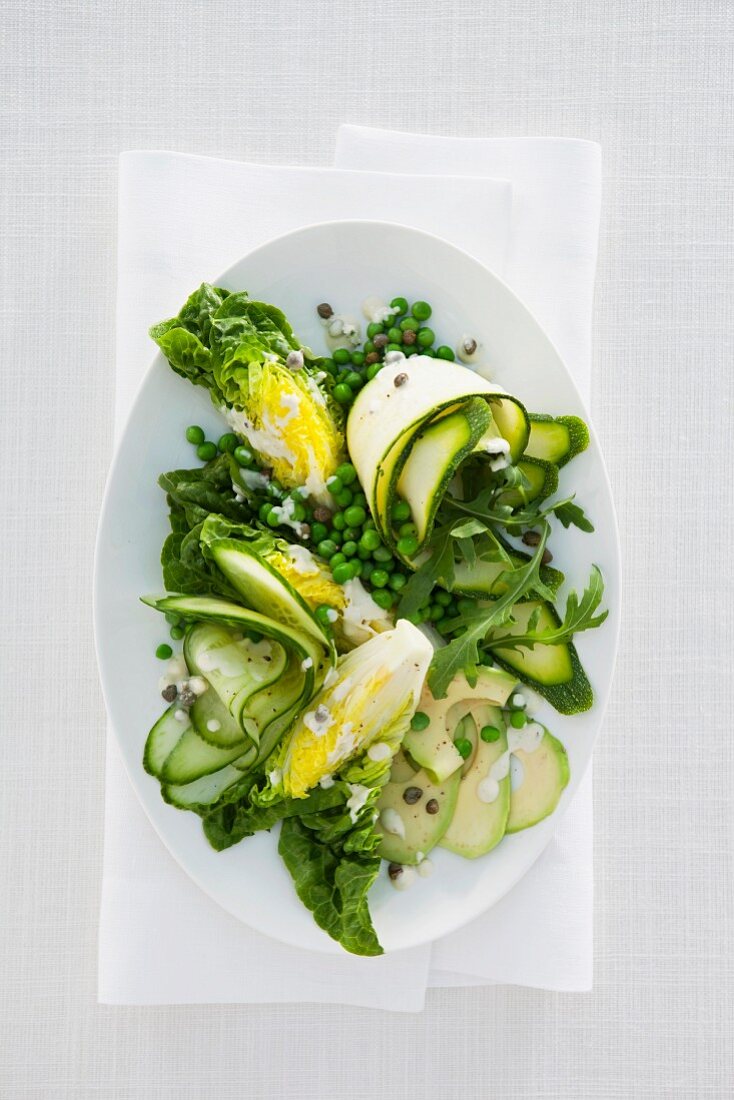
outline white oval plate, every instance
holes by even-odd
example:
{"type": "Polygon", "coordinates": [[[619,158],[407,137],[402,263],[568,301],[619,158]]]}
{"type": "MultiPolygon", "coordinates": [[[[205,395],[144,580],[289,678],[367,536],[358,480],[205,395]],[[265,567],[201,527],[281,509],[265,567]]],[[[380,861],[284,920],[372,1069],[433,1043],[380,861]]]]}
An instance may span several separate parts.
{"type": "MultiPolygon", "coordinates": [[[[143,381],[118,448],[109,477],[98,536],[95,584],[95,627],[101,678],[107,707],[132,784],[161,839],[193,880],[225,909],[258,931],[293,945],[332,953],[342,950],[319,929],[299,901],[276,851],[277,834],[260,834],[218,855],[207,845],[197,816],[174,809],[161,800],[158,783],[144,772],[140,761],[147,732],[163,708],[156,686],[161,669],[152,653],[167,632],[161,616],[139,603],[139,595],[162,590],[159,555],[168,527],[165,500],[155,481],[163,471],[197,464],[183,434],[187,424],[200,423],[214,439],[225,428],[204,391],[177,377],[159,354],[143,381]]],[[[529,410],[589,417],[566,367],[533,316],[501,280],[472,258],[445,241],[405,227],[373,222],[332,222],[305,228],[277,239],[244,257],[217,282],[281,307],[304,342],[322,350],[323,334],[314,306],[324,300],[358,316],[362,299],[376,293],[389,300],[397,294],[432,302],[438,341],[452,344],[466,332],[481,340],[494,379],[524,400],[529,410]]],[[[478,916],[510,890],[544,850],[586,771],[610,690],[617,643],[619,611],[619,551],[615,515],[606,471],[593,430],[591,447],[561,472],[561,489],[574,491],[597,527],[593,536],[560,529],[552,535],[553,558],[573,586],[584,586],[592,562],[603,569],[609,618],[601,629],[580,635],[577,646],[595,691],[596,705],[586,714],[564,718],[545,705],[538,715],[564,743],[570,757],[571,779],[556,813],[538,826],[504,839],[492,853],[472,862],[436,848],[434,875],[405,892],[395,892],[382,872],[370,896],[376,931],[387,952],[434,940],[478,916]]]]}

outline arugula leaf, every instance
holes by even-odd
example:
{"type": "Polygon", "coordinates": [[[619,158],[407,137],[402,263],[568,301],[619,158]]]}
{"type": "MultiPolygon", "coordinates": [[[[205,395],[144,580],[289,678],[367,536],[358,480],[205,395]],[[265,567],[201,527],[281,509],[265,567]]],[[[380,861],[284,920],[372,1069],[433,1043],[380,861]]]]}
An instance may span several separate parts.
{"type": "Polygon", "coordinates": [[[492,632],[486,640],[489,648],[515,649],[519,647],[532,648],[537,644],[554,645],[567,643],[571,641],[575,633],[595,628],[602,624],[608,616],[608,610],[595,615],[602,599],[604,590],[602,574],[597,566],[593,566],[588,584],[580,600],[575,590],[569,593],[564,614],[561,622],[549,630],[537,631],[541,608],[536,608],[531,616],[524,634],[498,635],[492,632]]]}
{"type": "Polygon", "coordinates": [[[426,602],[436,584],[440,584],[444,587],[450,589],[453,583],[454,573],[454,550],[451,538],[451,526],[435,529],[426,548],[428,555],[411,576],[403,589],[397,611],[398,617],[408,618],[416,613],[426,602]]]}
{"type": "Polygon", "coordinates": [[[428,673],[428,683],[435,698],[443,698],[456,674],[461,670],[477,665],[480,659],[479,646],[491,628],[502,625],[510,619],[513,605],[524,595],[532,590],[542,599],[552,599],[552,594],[540,577],[543,553],[549,532],[549,526],[544,521],[539,542],[531,558],[523,565],[515,569],[504,572],[499,579],[507,585],[505,593],[487,605],[477,604],[476,609],[446,623],[446,630],[462,627],[464,632],[436,651],[428,673]]]}
{"type": "Polygon", "coordinates": [[[572,524],[581,530],[589,533],[594,531],[594,526],[585,514],[581,506],[573,503],[573,497],[554,506],[554,513],[565,528],[569,528],[572,524]]]}
{"type": "Polygon", "coordinates": [[[546,504],[542,499],[529,503],[522,508],[513,510],[511,505],[498,502],[496,487],[489,487],[484,489],[475,497],[469,500],[461,500],[447,495],[442,505],[445,509],[469,516],[488,525],[497,524],[505,527],[512,532],[523,527],[533,527],[546,518],[555,514],[564,526],[574,525],[587,532],[594,531],[593,526],[581,507],[573,503],[574,496],[546,504]]]}

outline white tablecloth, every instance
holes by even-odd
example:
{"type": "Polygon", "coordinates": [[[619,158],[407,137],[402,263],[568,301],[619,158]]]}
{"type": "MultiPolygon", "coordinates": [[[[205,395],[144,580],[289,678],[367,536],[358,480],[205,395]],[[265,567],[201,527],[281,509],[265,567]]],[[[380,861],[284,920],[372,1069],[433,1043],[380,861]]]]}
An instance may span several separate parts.
{"type": "Polygon", "coordinates": [[[4,5],[3,109],[0,125],[3,431],[0,476],[5,522],[0,650],[4,779],[0,810],[0,1094],[4,1097],[276,1100],[391,1100],[395,1095],[558,1100],[725,1097],[732,1094],[732,841],[734,758],[728,726],[732,705],[732,480],[728,473],[732,434],[731,12],[717,0],[631,6],[623,0],[435,4],[398,0],[366,8],[340,0],[310,2],[98,5],[26,2],[4,5]],[[595,326],[594,401],[620,510],[626,565],[627,612],[614,697],[596,759],[596,974],[593,994],[561,995],[502,989],[432,991],[424,1015],[399,1019],[368,1010],[302,1006],[119,1009],[96,1005],[95,968],[103,799],[103,714],[91,641],[90,582],[93,538],[111,442],[116,158],[120,148],[163,147],[262,161],[326,163],[340,121],[440,132],[569,134],[603,142],[606,190],[595,326]]]}

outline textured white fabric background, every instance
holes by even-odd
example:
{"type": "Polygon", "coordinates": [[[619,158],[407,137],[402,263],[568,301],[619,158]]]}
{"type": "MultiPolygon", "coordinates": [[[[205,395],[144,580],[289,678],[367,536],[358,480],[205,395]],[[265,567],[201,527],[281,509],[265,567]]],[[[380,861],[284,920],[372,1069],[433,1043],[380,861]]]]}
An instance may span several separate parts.
{"type": "Polygon", "coordinates": [[[80,0],[1,1],[0,215],[3,567],[0,571],[3,784],[0,808],[0,1095],[11,1097],[329,1100],[431,1096],[542,1100],[732,1096],[734,753],[729,727],[732,704],[732,450],[733,12],[720,0],[475,1],[378,0],[371,7],[335,0],[85,3],[80,0]],[[95,945],[101,850],[104,720],[90,637],[90,579],[93,539],[111,438],[116,158],[120,148],[162,147],[271,162],[325,163],[340,121],[437,132],[582,135],[603,143],[606,191],[596,309],[594,379],[596,416],[619,504],[626,563],[627,612],[615,694],[596,758],[596,985],[592,995],[549,994],[504,988],[432,991],[424,1015],[404,1018],[335,1006],[107,1008],[95,1004],[95,945]]]}

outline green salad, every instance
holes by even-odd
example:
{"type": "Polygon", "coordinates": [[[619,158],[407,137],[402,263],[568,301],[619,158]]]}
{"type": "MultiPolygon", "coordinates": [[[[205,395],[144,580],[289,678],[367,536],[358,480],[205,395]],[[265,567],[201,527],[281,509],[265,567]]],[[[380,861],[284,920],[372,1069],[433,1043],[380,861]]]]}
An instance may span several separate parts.
{"type": "Polygon", "coordinates": [[[402,890],[433,871],[429,853],[438,845],[470,860],[485,855],[507,835],[532,826],[553,812],[570,777],[565,748],[532,713],[543,699],[562,715],[590,709],[594,693],[572,642],[576,633],[602,624],[603,579],[595,566],[584,591],[556,601],[563,574],[550,563],[554,525],[594,530],[577,500],[559,493],[559,470],[588,446],[588,430],[578,417],[529,413],[520,399],[487,379],[480,344],[466,335],[454,347],[438,343],[428,302],[369,298],[363,305],[366,324],[323,303],[315,307],[324,328],[324,355],[303,346],[279,308],[204,283],[176,315],[150,331],[174,372],[206,389],[222,418],[222,437],[211,441],[197,424],[185,429],[197,464],[160,475],[172,528],[161,551],[164,593],[143,599],[166,618],[171,638],[155,651],[167,663],[159,686],[167,708],[147,736],[143,763],[168,803],[200,815],[208,842],[219,851],[280,823],[278,849],[299,897],[320,927],[350,952],[368,956],[382,953],[369,912],[369,890],[383,867],[393,886],[402,890]]]}

